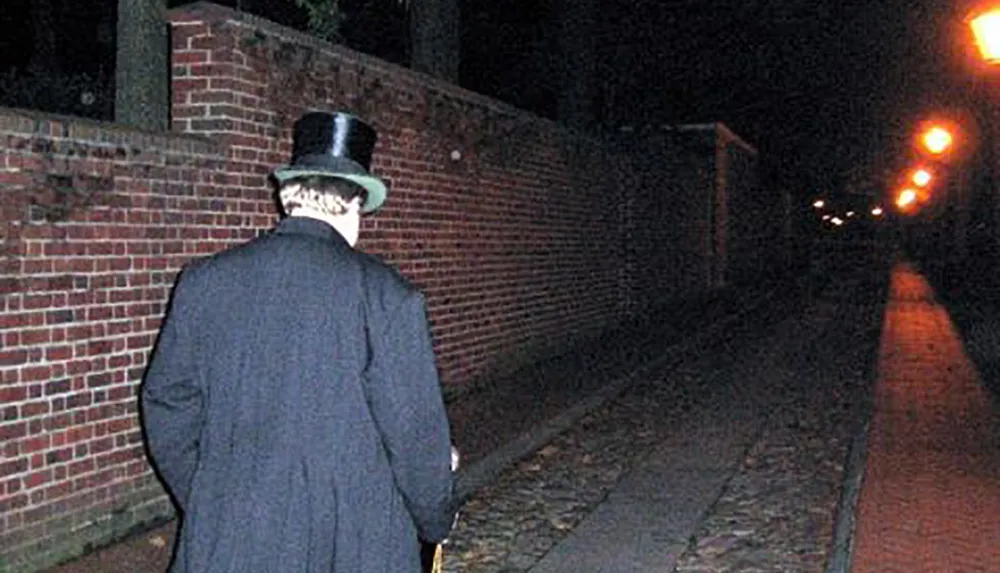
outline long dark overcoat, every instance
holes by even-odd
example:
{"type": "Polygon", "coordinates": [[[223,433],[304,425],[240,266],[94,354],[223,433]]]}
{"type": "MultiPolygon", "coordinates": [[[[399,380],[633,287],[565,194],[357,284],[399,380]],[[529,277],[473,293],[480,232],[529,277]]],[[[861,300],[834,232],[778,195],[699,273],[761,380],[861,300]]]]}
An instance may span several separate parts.
{"type": "Polygon", "coordinates": [[[422,294],[383,262],[353,250],[332,227],[313,219],[294,217],[283,220],[271,234],[185,267],[179,279],[141,390],[143,422],[152,459],[183,514],[172,573],[404,573],[419,572],[419,538],[434,542],[447,536],[453,515],[449,430],[436,369],[422,294]]]}

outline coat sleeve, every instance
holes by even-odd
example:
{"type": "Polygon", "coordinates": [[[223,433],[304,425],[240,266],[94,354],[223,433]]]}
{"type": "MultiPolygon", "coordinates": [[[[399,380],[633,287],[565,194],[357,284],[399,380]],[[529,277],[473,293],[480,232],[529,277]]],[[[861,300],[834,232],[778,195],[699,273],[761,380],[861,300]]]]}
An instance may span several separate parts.
{"type": "Polygon", "coordinates": [[[447,537],[453,522],[453,478],[450,468],[450,431],[441,393],[423,297],[419,292],[411,291],[389,318],[379,334],[374,332],[371,341],[371,359],[365,375],[371,411],[382,437],[395,480],[418,530],[418,534],[424,541],[437,542],[447,537]]]}
{"type": "Polygon", "coordinates": [[[203,416],[202,390],[198,381],[194,345],[190,332],[196,319],[194,305],[197,296],[191,290],[189,273],[185,271],[178,280],[165,321],[161,329],[141,390],[143,422],[151,459],[183,512],[186,505],[190,485],[198,460],[198,448],[203,416]]]}

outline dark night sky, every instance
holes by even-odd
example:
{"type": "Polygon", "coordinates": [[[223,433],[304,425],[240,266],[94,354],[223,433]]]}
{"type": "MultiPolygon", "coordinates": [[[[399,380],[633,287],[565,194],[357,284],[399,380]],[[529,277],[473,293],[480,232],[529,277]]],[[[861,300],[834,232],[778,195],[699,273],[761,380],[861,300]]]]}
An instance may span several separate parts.
{"type": "Polygon", "coordinates": [[[917,119],[932,109],[954,104],[966,94],[971,73],[963,64],[960,39],[964,31],[961,11],[942,7],[951,3],[923,1],[708,0],[616,0],[634,9],[625,11],[618,50],[620,65],[610,67],[617,97],[630,104],[617,106],[627,119],[676,122],[723,121],[761,150],[766,162],[785,171],[783,180],[793,186],[824,187],[837,184],[839,174],[850,169],[870,170],[891,167],[904,150],[917,119]]]}
{"type": "MultiPolygon", "coordinates": [[[[606,126],[627,123],[690,123],[722,120],[761,151],[767,174],[793,191],[835,185],[839,174],[850,169],[882,169],[899,160],[918,119],[936,107],[962,105],[976,79],[958,40],[965,32],[961,10],[952,2],[925,0],[600,0],[598,87],[601,94],[600,115],[606,126]]],[[[548,116],[554,114],[559,71],[556,51],[560,0],[463,0],[463,85],[548,116]]],[[[347,35],[348,44],[398,62],[405,58],[405,23],[395,0],[341,0],[355,13],[347,35]]],[[[30,26],[26,26],[28,0],[5,0],[0,15],[0,66],[22,65],[30,55],[30,26]]],[[[220,0],[288,24],[295,20],[290,0],[220,0]]],[[[59,36],[76,38],[68,54],[70,66],[92,65],[97,53],[108,54],[107,43],[89,53],[83,38],[100,36],[75,29],[59,36]]],[[[112,8],[117,0],[81,0],[72,6],[93,4],[68,20],[75,27],[96,25],[79,14],[97,14],[112,8]]]]}

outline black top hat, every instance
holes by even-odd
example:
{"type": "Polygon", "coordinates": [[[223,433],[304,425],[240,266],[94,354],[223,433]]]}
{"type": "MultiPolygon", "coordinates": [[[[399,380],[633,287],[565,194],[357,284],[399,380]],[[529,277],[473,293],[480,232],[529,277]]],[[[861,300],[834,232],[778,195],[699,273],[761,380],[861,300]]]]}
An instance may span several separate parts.
{"type": "Polygon", "coordinates": [[[304,176],[328,176],[341,178],[361,185],[368,193],[361,212],[370,212],[379,208],[386,201],[387,187],[383,181],[369,173],[371,159],[377,137],[376,131],[368,124],[355,116],[341,112],[311,112],[304,115],[293,125],[293,152],[290,164],[276,169],[273,174],[279,184],[292,178],[304,176]]]}

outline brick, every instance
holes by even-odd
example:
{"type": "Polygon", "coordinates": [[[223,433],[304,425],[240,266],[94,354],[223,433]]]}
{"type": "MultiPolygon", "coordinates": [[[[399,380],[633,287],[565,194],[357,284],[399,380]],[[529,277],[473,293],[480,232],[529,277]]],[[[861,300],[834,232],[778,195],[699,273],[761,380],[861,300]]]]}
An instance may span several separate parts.
{"type": "Polygon", "coordinates": [[[93,395],[89,392],[84,392],[82,393],[78,393],[68,396],[66,400],[66,405],[67,409],[74,409],[90,405],[93,400],[93,395]]]}
{"type": "Polygon", "coordinates": [[[22,479],[25,489],[31,489],[49,482],[52,478],[52,469],[46,469],[40,471],[34,472],[27,475],[22,479]]]}
{"type": "Polygon", "coordinates": [[[71,381],[68,379],[61,379],[59,380],[54,380],[46,383],[44,391],[46,396],[66,393],[71,390],[71,381]]]}
{"type": "Polygon", "coordinates": [[[176,65],[195,64],[208,62],[210,52],[197,50],[185,50],[183,51],[174,51],[172,58],[172,63],[176,65]]]}
{"type": "Polygon", "coordinates": [[[0,366],[17,366],[26,363],[28,358],[28,352],[23,349],[16,349],[18,350],[0,351],[0,366]]]}
{"type": "Polygon", "coordinates": [[[21,377],[22,381],[33,381],[48,380],[52,375],[52,370],[51,366],[45,365],[39,366],[27,367],[22,370],[21,377]]]}
{"type": "Polygon", "coordinates": [[[0,498],[0,513],[12,512],[12,511],[26,507],[28,504],[28,494],[23,494],[14,495],[3,498],[0,498]]]}
{"type": "Polygon", "coordinates": [[[51,444],[51,436],[47,435],[43,435],[35,437],[23,441],[20,448],[23,453],[33,453],[48,448],[51,444]]]}
{"type": "MultiPolygon", "coordinates": [[[[13,495],[23,490],[23,483],[20,477],[16,477],[6,482],[6,491],[8,495],[13,495]]],[[[15,514],[8,517],[9,521],[15,523],[22,522],[19,515],[15,514]]]]}
{"type": "Polygon", "coordinates": [[[49,347],[45,348],[45,361],[60,361],[67,360],[73,357],[73,350],[72,346],[64,345],[65,346],[49,347]]]}
{"type": "Polygon", "coordinates": [[[112,377],[110,373],[104,372],[103,373],[91,374],[86,377],[87,387],[92,388],[107,386],[112,383],[112,377]]]}
{"type": "Polygon", "coordinates": [[[50,294],[46,294],[44,295],[32,295],[23,297],[22,302],[22,307],[25,309],[37,309],[48,308],[54,305],[56,298],[50,294]]]}
{"type": "Polygon", "coordinates": [[[31,402],[21,406],[21,418],[29,418],[49,413],[50,409],[50,404],[47,402],[31,402]]]}
{"type": "Polygon", "coordinates": [[[9,405],[0,407],[0,423],[12,421],[20,418],[19,408],[13,405],[9,405]]]}
{"type": "MultiPolygon", "coordinates": [[[[54,400],[52,412],[57,414],[46,418],[46,429],[50,431],[63,429],[70,426],[72,419],[68,413],[57,413],[62,411],[54,406],[57,400],[54,400]]],[[[61,440],[58,444],[53,440],[53,446],[57,446],[65,444],[65,434],[57,433],[56,435],[61,436],[61,440]]]]}
{"type": "MultiPolygon", "coordinates": [[[[44,489],[45,499],[51,501],[57,500],[66,496],[73,492],[73,486],[72,482],[64,481],[65,482],[57,483],[44,489]]],[[[54,530],[59,532],[59,529],[54,530]]]]}
{"type": "Polygon", "coordinates": [[[103,354],[107,354],[113,351],[113,342],[110,340],[92,340],[87,345],[87,355],[92,356],[103,354]]]}
{"type": "Polygon", "coordinates": [[[51,338],[51,330],[47,329],[41,329],[37,330],[27,330],[21,332],[21,344],[28,346],[38,345],[49,342],[51,338]]]}
{"type": "Polygon", "coordinates": [[[96,467],[96,463],[94,459],[89,457],[69,464],[69,476],[72,477],[84,474],[91,471],[96,467]]]}
{"type": "MultiPolygon", "coordinates": [[[[61,310],[46,312],[46,324],[60,324],[72,322],[74,318],[72,310],[66,309],[61,310]]],[[[71,280],[68,285],[59,288],[63,290],[73,289],[71,280]]]]}
{"type": "Polygon", "coordinates": [[[0,479],[23,473],[28,469],[28,458],[24,457],[17,458],[19,459],[0,462],[0,479]]]}
{"type": "Polygon", "coordinates": [[[137,392],[137,386],[133,385],[127,386],[117,386],[113,387],[108,390],[108,400],[113,401],[120,401],[134,398],[137,392]]]}

